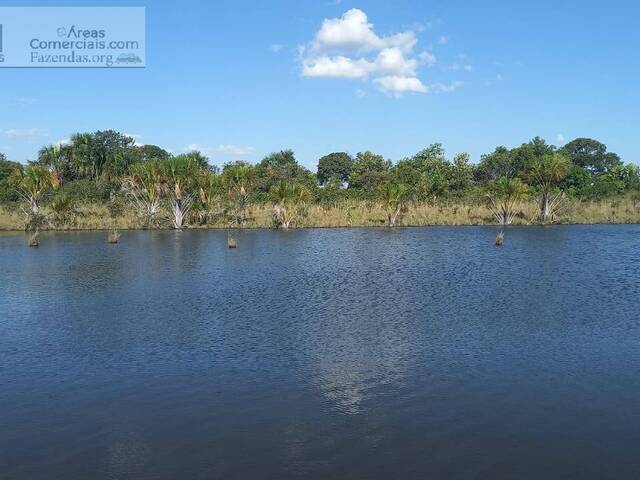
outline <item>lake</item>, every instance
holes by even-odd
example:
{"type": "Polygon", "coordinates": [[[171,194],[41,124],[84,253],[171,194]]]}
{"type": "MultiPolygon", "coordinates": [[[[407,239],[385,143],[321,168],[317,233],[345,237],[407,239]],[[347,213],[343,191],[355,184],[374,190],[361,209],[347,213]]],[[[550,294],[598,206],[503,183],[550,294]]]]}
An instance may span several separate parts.
{"type": "Polygon", "coordinates": [[[498,230],[488,227],[270,231],[238,232],[238,249],[226,249],[226,231],[124,231],[118,246],[106,243],[106,233],[42,233],[40,248],[28,248],[23,234],[0,234],[0,479],[390,479],[536,479],[547,478],[614,479],[640,478],[640,226],[510,227],[502,249],[492,245],[498,230]]]}

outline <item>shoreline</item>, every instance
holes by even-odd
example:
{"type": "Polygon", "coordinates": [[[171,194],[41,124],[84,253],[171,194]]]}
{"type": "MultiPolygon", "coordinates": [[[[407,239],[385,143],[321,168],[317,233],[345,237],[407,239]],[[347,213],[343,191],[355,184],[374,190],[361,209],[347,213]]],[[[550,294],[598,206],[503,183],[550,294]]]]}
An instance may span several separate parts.
{"type": "MultiPolygon", "coordinates": [[[[41,231],[173,230],[174,226],[169,218],[170,212],[163,207],[151,223],[145,223],[131,206],[126,206],[115,217],[105,203],[90,203],[59,213],[46,206],[42,210],[45,220],[40,227],[41,231]]],[[[549,225],[640,224],[640,203],[630,198],[620,197],[605,200],[584,202],[571,200],[557,217],[547,222],[541,222],[538,203],[533,200],[526,200],[516,203],[511,225],[549,225]]],[[[388,228],[388,211],[379,203],[359,201],[348,201],[331,205],[313,204],[306,205],[290,224],[289,229],[328,228],[388,228]]],[[[490,208],[480,202],[453,201],[433,204],[429,203],[410,204],[398,219],[397,225],[391,228],[410,227],[459,226],[500,226],[490,208]]],[[[183,230],[220,230],[275,229],[274,206],[267,204],[255,204],[248,210],[246,222],[241,226],[235,225],[223,209],[211,211],[209,218],[201,219],[194,212],[183,230]]],[[[10,205],[0,205],[0,231],[25,231],[25,217],[16,204],[10,205]]]]}
{"type": "MultiPolygon", "coordinates": [[[[498,224],[483,223],[479,224],[425,224],[399,225],[394,227],[370,225],[342,226],[304,226],[282,229],[271,227],[249,227],[187,226],[181,229],[176,229],[171,227],[149,228],[116,228],[120,232],[141,232],[145,231],[152,232],[189,231],[275,231],[286,232],[312,230],[395,230],[429,228],[462,228],[483,227],[501,229],[526,228],[543,227],[547,228],[577,226],[631,226],[640,225],[640,221],[636,222],[604,222],[582,223],[575,222],[555,223],[521,223],[509,225],[505,227],[498,224]]],[[[40,233],[85,233],[96,232],[107,233],[115,229],[108,227],[100,228],[72,228],[62,229],[50,228],[40,229],[40,233]]],[[[0,229],[0,234],[28,234],[27,230],[9,229],[0,229]]]]}

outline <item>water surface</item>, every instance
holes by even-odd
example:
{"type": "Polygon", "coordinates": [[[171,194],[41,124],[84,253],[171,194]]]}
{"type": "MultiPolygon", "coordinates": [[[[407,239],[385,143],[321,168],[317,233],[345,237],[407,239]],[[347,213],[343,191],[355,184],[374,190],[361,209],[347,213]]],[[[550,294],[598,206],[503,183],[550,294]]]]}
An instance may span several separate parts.
{"type": "Polygon", "coordinates": [[[615,479],[640,477],[640,259],[640,227],[636,226],[515,227],[507,232],[505,248],[494,248],[495,228],[450,228],[271,231],[248,231],[238,234],[239,249],[226,249],[226,231],[124,232],[119,245],[108,245],[105,233],[44,233],[39,249],[29,249],[22,234],[0,235],[0,479],[281,479],[448,478],[535,479],[546,478],[615,479]]]}

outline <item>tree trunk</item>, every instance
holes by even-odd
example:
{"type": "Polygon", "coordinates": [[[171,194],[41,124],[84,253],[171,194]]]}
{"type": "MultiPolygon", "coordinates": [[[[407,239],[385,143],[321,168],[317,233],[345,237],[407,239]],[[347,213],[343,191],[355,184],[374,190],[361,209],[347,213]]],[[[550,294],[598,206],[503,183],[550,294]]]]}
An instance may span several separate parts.
{"type": "Polygon", "coordinates": [[[540,202],[540,207],[541,215],[543,222],[547,222],[549,219],[551,214],[550,207],[550,196],[548,192],[543,192],[540,202]]]}

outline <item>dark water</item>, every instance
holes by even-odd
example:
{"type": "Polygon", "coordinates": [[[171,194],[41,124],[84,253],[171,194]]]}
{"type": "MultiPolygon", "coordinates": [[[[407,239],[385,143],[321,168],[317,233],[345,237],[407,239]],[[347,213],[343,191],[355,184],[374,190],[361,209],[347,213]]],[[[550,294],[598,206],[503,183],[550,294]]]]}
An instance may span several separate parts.
{"type": "Polygon", "coordinates": [[[124,232],[120,245],[107,245],[105,233],[43,234],[40,249],[27,249],[23,235],[0,235],[0,479],[364,479],[368,478],[431,479],[629,479],[640,478],[640,226],[596,226],[510,229],[503,249],[493,247],[493,228],[435,228],[396,230],[253,231],[240,233],[238,250],[226,249],[226,232],[124,232]]]}

